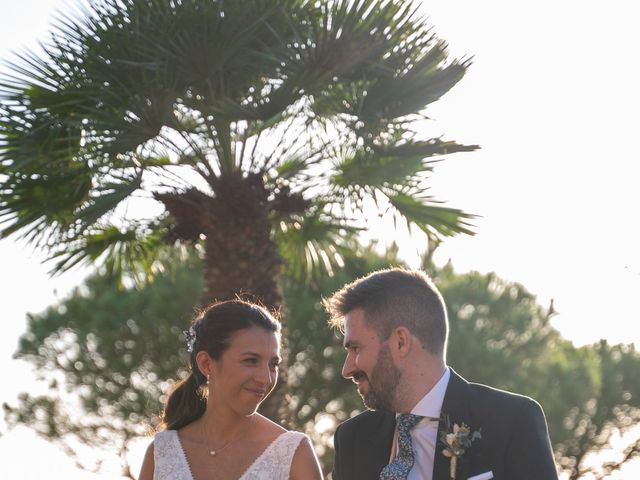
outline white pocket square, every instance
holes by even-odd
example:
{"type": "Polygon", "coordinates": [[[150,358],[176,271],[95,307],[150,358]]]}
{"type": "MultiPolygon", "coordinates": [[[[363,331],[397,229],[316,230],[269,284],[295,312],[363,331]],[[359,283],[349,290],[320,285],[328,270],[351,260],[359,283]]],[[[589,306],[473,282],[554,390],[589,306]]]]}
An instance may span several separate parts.
{"type": "Polygon", "coordinates": [[[469,476],[468,480],[489,480],[494,478],[493,475],[492,471],[490,471],[470,477],[469,476]]]}

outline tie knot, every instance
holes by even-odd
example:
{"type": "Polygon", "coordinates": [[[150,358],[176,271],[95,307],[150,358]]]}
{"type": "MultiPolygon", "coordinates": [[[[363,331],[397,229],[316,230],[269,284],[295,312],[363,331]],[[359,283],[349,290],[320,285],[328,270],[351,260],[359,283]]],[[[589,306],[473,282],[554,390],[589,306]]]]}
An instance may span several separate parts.
{"type": "Polygon", "coordinates": [[[404,433],[408,432],[414,428],[420,420],[425,417],[409,413],[403,413],[398,416],[397,421],[397,427],[399,433],[404,433]]]}

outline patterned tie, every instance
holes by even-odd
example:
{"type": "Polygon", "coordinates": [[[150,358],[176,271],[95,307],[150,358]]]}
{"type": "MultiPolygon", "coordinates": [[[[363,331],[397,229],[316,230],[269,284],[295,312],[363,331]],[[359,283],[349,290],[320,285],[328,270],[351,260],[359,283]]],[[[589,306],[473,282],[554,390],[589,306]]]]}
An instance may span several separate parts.
{"type": "Polygon", "coordinates": [[[389,464],[381,471],[379,480],[406,480],[407,477],[414,463],[414,454],[410,432],[423,417],[421,416],[408,413],[401,413],[397,419],[398,443],[399,446],[397,454],[393,461],[389,464]]]}

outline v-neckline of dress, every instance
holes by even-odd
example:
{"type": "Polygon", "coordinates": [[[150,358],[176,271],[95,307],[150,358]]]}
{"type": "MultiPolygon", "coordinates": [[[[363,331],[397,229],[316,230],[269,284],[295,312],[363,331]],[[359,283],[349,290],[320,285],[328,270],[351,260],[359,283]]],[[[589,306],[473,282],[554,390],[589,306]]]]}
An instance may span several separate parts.
{"type": "MultiPolygon", "coordinates": [[[[264,457],[277,443],[281,439],[289,432],[285,431],[277,436],[275,439],[270,442],[268,446],[264,449],[244,471],[238,479],[238,480],[242,480],[248,472],[252,469],[254,465],[264,457]]],[[[180,451],[182,455],[182,459],[188,470],[190,475],[191,480],[196,480],[194,475],[183,445],[181,441],[177,430],[172,430],[174,433],[174,438],[178,445],[180,451]]]]}

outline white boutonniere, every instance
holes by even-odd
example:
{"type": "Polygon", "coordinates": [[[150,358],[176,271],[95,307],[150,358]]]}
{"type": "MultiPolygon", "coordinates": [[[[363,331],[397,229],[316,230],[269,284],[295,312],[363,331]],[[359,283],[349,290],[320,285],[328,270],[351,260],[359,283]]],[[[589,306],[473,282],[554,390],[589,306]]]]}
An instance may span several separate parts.
{"type": "Polygon", "coordinates": [[[446,429],[440,433],[440,439],[445,447],[442,452],[445,456],[450,458],[450,480],[456,480],[457,461],[472,444],[476,440],[481,439],[481,431],[479,430],[472,432],[469,426],[464,423],[460,424],[456,423],[451,424],[449,417],[445,416],[444,420],[446,424],[446,429]]]}

